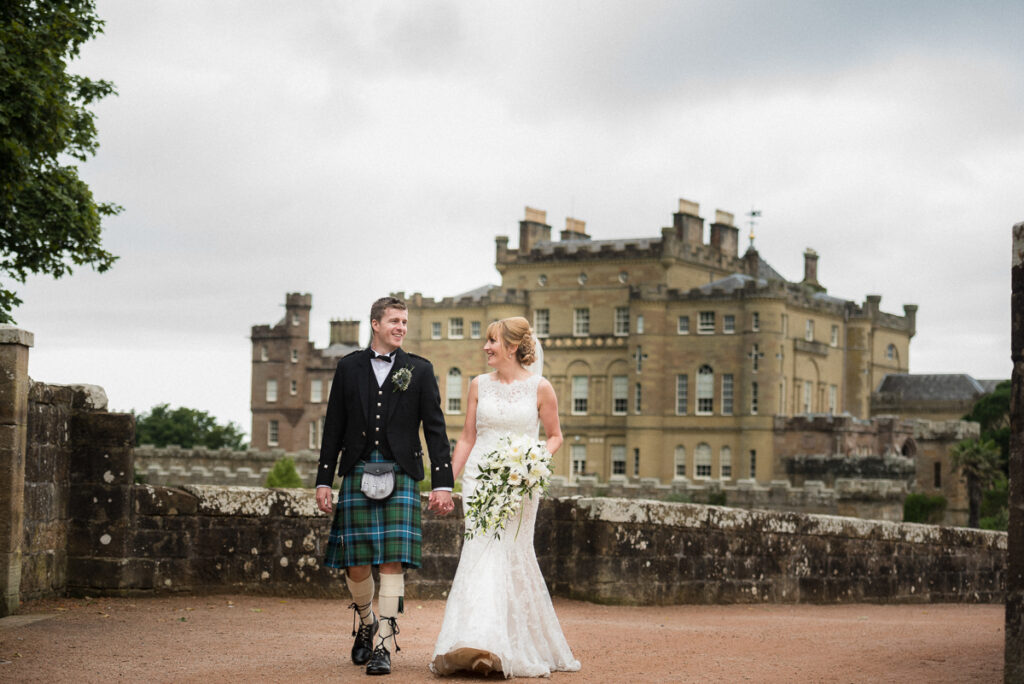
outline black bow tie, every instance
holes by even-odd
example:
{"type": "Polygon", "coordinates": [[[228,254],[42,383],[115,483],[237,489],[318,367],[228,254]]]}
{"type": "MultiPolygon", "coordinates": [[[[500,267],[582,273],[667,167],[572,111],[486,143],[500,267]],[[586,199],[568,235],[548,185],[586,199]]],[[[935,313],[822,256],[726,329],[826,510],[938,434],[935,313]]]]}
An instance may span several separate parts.
{"type": "Polygon", "coordinates": [[[392,356],[388,355],[382,355],[374,353],[371,359],[384,361],[390,364],[393,360],[392,356]]]}

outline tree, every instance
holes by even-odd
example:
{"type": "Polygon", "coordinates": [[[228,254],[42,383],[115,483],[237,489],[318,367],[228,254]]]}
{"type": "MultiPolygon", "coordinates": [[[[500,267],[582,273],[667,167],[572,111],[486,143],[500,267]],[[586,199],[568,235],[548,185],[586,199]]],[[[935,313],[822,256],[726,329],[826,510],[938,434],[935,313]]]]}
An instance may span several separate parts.
{"type": "Polygon", "coordinates": [[[150,412],[139,415],[136,419],[136,444],[150,444],[160,447],[176,445],[186,448],[202,446],[212,449],[227,448],[238,450],[245,448],[244,441],[245,436],[240,426],[233,422],[222,425],[212,416],[204,411],[183,407],[179,407],[172,410],[167,403],[155,405],[150,412]]]}
{"type": "Polygon", "coordinates": [[[999,383],[991,393],[982,396],[974,404],[970,412],[964,416],[963,420],[974,421],[980,424],[980,439],[994,441],[1001,451],[1003,472],[1007,472],[1009,449],[1011,380],[1006,380],[999,383]]]}
{"type": "Polygon", "coordinates": [[[1000,473],[999,462],[1000,450],[992,440],[975,439],[962,441],[950,449],[950,458],[954,472],[960,471],[967,479],[969,510],[968,527],[978,528],[983,491],[994,483],[1000,473]]]}
{"type": "Polygon", "coordinates": [[[268,473],[265,484],[266,488],[302,488],[304,484],[295,467],[294,460],[288,457],[284,457],[276,461],[270,472],[268,473]]]}
{"type": "MultiPolygon", "coordinates": [[[[81,45],[102,32],[103,23],[96,14],[93,0],[6,0],[0,4],[0,273],[23,284],[29,274],[49,274],[56,278],[72,273],[72,266],[90,265],[100,273],[109,269],[117,258],[101,247],[101,220],[122,211],[118,205],[96,202],[88,185],[79,178],[77,165],[62,163],[61,155],[83,162],[97,151],[95,116],[86,107],[116,91],[112,83],[67,73],[67,63],[79,55],[81,45]]],[[[11,311],[22,301],[6,284],[0,284],[0,323],[12,323],[11,311]]]]}

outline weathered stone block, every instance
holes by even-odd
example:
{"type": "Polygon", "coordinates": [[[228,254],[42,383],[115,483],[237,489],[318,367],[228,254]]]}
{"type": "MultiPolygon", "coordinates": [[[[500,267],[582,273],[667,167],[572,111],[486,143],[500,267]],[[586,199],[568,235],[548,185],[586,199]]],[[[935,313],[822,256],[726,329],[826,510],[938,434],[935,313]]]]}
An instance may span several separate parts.
{"type": "Polygon", "coordinates": [[[134,535],[134,531],[127,526],[127,521],[98,522],[94,521],[80,521],[74,520],[69,530],[68,547],[69,558],[91,557],[109,559],[123,559],[128,557],[129,544],[134,535]]]}
{"type": "Polygon", "coordinates": [[[76,442],[70,463],[69,480],[73,483],[132,484],[134,479],[132,451],[130,447],[114,447],[76,442]]]}
{"type": "Polygon", "coordinates": [[[132,536],[129,552],[132,556],[154,559],[177,558],[185,558],[189,556],[193,540],[189,532],[181,530],[136,530],[132,536]]]}
{"type": "Polygon", "coordinates": [[[114,484],[101,484],[90,483],[74,485],[71,489],[69,500],[69,515],[77,521],[93,521],[97,523],[105,523],[113,521],[127,521],[132,512],[132,488],[126,485],[114,484]]]}
{"type": "Polygon", "coordinates": [[[68,593],[73,596],[104,590],[149,589],[153,587],[154,561],[145,559],[70,557],[68,561],[68,593]]]}
{"type": "Polygon", "coordinates": [[[135,433],[135,418],[130,414],[99,412],[93,412],[82,410],[73,410],[71,421],[71,439],[76,446],[83,445],[94,447],[120,448],[130,448],[134,445],[135,433]]]}
{"type": "Polygon", "coordinates": [[[133,489],[135,496],[135,512],[140,515],[145,516],[157,515],[162,516],[189,515],[195,514],[198,509],[198,501],[195,496],[181,489],[152,485],[136,485],[133,489]]]}

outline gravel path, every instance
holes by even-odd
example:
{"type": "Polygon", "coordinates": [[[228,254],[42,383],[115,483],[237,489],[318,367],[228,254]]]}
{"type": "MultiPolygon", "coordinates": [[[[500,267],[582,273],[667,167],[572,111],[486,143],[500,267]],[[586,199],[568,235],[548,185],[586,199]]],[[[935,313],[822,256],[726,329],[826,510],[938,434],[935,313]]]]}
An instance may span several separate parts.
{"type": "MultiPolygon", "coordinates": [[[[557,684],[586,684],[598,682],[1002,682],[1004,612],[1002,605],[762,605],[639,607],[611,607],[557,599],[554,604],[569,642],[584,668],[578,673],[555,673],[550,680],[557,684]]],[[[394,683],[472,681],[471,677],[438,678],[426,670],[443,613],[443,602],[410,600],[400,621],[399,653],[393,654],[394,674],[372,679],[348,660],[352,618],[343,601],[233,595],[144,599],[62,599],[25,604],[20,615],[0,620],[0,681],[49,683],[127,681],[216,683],[367,681],[394,683]]]]}

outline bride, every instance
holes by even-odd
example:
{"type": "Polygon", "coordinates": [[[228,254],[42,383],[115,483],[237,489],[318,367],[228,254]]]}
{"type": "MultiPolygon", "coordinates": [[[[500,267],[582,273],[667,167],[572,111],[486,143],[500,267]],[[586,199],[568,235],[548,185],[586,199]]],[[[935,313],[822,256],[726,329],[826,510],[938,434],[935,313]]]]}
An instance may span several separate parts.
{"type": "MultiPolygon", "coordinates": [[[[524,500],[521,512],[506,524],[506,531],[496,538],[493,532],[476,535],[465,541],[430,666],[431,671],[442,675],[462,671],[484,674],[500,671],[505,677],[548,676],[551,671],[574,671],[580,668],[563,635],[536,559],[533,543],[539,493],[524,500]]],[[[542,363],[539,347],[525,318],[515,317],[493,322],[487,329],[487,339],[483,349],[494,372],[477,376],[470,384],[464,429],[453,453],[452,464],[456,478],[466,468],[462,478],[464,507],[474,496],[481,457],[494,449],[500,436],[525,435],[534,440],[538,437],[538,423],[544,423],[547,450],[553,454],[563,444],[553,386],[539,374],[542,363]]]]}

